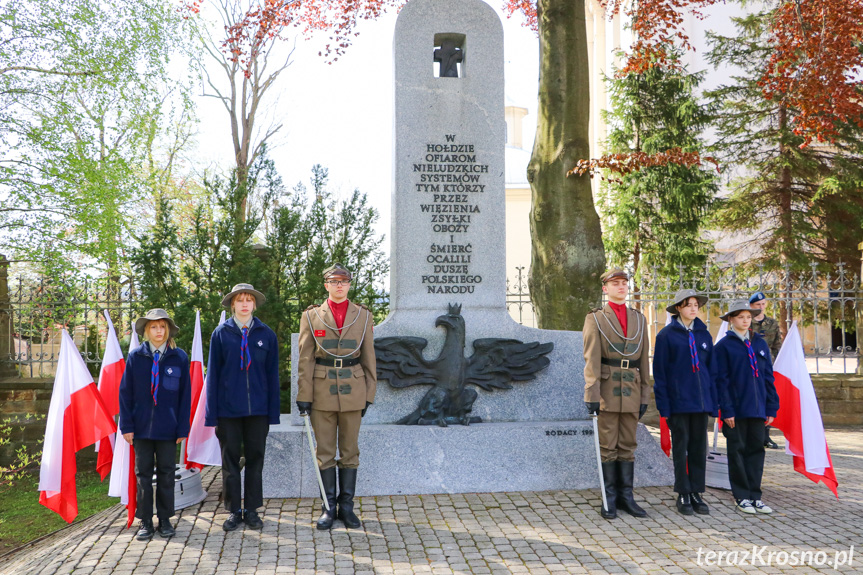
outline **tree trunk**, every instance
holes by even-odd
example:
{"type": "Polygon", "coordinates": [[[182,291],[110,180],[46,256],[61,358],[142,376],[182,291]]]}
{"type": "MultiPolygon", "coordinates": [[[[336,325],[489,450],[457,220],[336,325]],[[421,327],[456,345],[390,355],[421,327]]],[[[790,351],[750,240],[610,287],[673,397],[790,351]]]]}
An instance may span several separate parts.
{"type": "Polygon", "coordinates": [[[532,193],[531,225],[532,253],[529,287],[540,329],[581,330],[586,313],[600,300],[600,276],[605,267],[600,221],[594,206],[589,176],[565,176],[579,159],[589,159],[589,73],[584,0],[537,0],[540,47],[539,107],[537,133],[528,172],[532,193]]]}

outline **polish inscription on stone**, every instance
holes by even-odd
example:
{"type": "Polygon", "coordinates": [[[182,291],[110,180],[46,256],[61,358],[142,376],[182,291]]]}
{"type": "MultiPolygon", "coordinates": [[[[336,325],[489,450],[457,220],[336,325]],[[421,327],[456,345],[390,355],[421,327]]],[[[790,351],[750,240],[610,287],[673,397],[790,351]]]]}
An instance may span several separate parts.
{"type": "Polygon", "coordinates": [[[444,141],[427,143],[418,160],[412,164],[412,171],[415,178],[415,194],[421,214],[428,217],[432,240],[426,255],[426,270],[421,276],[421,284],[427,294],[471,294],[483,280],[482,276],[471,272],[471,264],[475,263],[474,240],[478,221],[482,216],[483,197],[486,187],[485,179],[490,167],[479,158],[473,143],[459,142],[456,134],[445,134],[444,141]]]}

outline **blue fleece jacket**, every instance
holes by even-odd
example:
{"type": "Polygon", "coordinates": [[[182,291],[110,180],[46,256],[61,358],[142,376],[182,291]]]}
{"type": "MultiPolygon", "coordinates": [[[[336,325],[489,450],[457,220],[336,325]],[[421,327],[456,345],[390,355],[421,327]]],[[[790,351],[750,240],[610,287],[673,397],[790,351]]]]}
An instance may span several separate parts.
{"type": "Polygon", "coordinates": [[[757,362],[758,374],[756,378],[751,367],[747,348],[744,342],[733,330],[729,330],[726,336],[715,345],[717,360],[717,388],[722,418],[758,418],[775,417],[779,408],[779,399],[775,388],[770,350],[764,338],[756,333],[750,333],[751,343],[757,362]]]}
{"type": "Polygon", "coordinates": [[[661,416],[666,417],[680,413],[709,413],[713,416],[717,416],[718,402],[716,383],[716,361],[711,336],[705,324],[698,318],[693,319],[693,336],[698,354],[699,366],[698,371],[693,371],[688,330],[675,318],[672,322],[663,328],[656,337],[653,362],[654,392],[656,404],[661,416]]]}
{"type": "Polygon", "coordinates": [[[178,348],[166,348],[159,361],[159,386],[156,405],[151,394],[151,372],[153,364],[153,357],[148,342],[129,352],[119,390],[120,404],[120,429],[122,434],[133,433],[138,439],[163,440],[174,440],[188,436],[190,427],[191,388],[189,359],[185,352],[178,348]]]}
{"type": "Polygon", "coordinates": [[[241,369],[241,347],[242,333],[232,317],[216,328],[211,336],[207,374],[207,403],[205,426],[216,427],[219,418],[233,418],[266,415],[271,425],[279,424],[280,401],[279,388],[279,350],[275,333],[258,318],[253,318],[248,334],[248,343],[252,361],[248,369],[241,369]]]}

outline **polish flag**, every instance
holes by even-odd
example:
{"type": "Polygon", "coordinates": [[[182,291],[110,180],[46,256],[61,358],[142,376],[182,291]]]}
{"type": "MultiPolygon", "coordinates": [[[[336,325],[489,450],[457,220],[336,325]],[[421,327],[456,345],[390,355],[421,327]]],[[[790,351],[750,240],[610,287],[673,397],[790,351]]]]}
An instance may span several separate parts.
{"type": "Polygon", "coordinates": [[[775,387],[779,396],[780,406],[777,416],[771,425],[781,430],[786,438],[786,453],[793,455],[794,469],[815,482],[822,482],[838,497],[838,484],[833,467],[825,435],[820,411],[812,382],[806,365],[802,341],[795,321],[791,326],[774,364],[775,387]]]}
{"type": "Polygon", "coordinates": [[[114,432],[117,428],[71,336],[63,328],[61,346],[46,428],[41,465],[39,487],[41,504],[54,511],[70,524],[78,514],[75,476],[77,468],[75,455],[78,450],[95,443],[114,432]]]}
{"type": "MultiPolygon", "coordinates": [[[[191,405],[192,407],[190,415],[190,437],[191,435],[191,426],[194,422],[195,415],[197,411],[202,390],[204,385],[203,370],[203,362],[202,341],[200,325],[200,311],[197,311],[194,335],[191,353],[190,373],[191,379],[191,405]]],[[[189,447],[189,439],[184,440],[184,460],[187,469],[195,468],[201,470],[205,465],[190,461],[188,457],[189,447]]]]}
{"type": "MultiPolygon", "coordinates": [[[[201,340],[199,312],[198,312],[192,349],[191,375],[193,390],[193,404],[192,421],[189,436],[187,440],[187,468],[194,466],[202,467],[206,465],[222,466],[220,446],[213,427],[206,427],[204,423],[206,414],[206,380],[203,376],[203,358],[201,340]],[[196,377],[200,378],[200,387],[196,382],[196,377]],[[195,365],[201,366],[197,368],[197,377],[195,365]]],[[[224,323],[226,316],[225,311],[222,312],[219,324],[224,323]]]]}
{"type": "MultiPolygon", "coordinates": [[[[669,457],[671,456],[671,443],[670,430],[665,417],[660,416],[660,446],[664,453],[669,457]]],[[[665,326],[668,326],[672,322],[673,317],[670,313],[666,311],[666,317],[665,326]]]]}
{"type": "MultiPolygon", "coordinates": [[[[107,310],[104,313],[108,326],[107,338],[99,378],[98,389],[105,405],[112,417],[119,415],[119,387],[125,367],[125,362],[113,324],[107,310]]],[[[98,453],[96,468],[103,481],[110,474],[115,442],[115,434],[113,433],[100,441],[95,448],[98,453]]]]}
{"type": "MultiPolygon", "coordinates": [[[[121,503],[128,509],[127,528],[132,526],[135,517],[137,502],[137,481],[134,468],[135,462],[134,448],[121,437],[119,442],[114,445],[116,447],[111,469],[108,495],[112,497],[119,497],[121,503]]],[[[140,345],[135,327],[133,322],[129,348],[130,353],[140,345]]]]}

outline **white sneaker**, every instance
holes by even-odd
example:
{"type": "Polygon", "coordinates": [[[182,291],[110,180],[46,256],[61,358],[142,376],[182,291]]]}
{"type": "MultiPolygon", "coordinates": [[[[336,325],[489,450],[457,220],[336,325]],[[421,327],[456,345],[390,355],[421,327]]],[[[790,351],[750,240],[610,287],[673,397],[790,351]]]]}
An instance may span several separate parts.
{"type": "Polygon", "coordinates": [[[757,513],[767,514],[771,514],[774,510],[765,504],[760,499],[754,501],[752,505],[757,513]]]}
{"type": "Polygon", "coordinates": [[[749,499],[741,499],[736,502],[736,509],[741,512],[747,514],[755,514],[756,510],[752,503],[749,499]]]}

